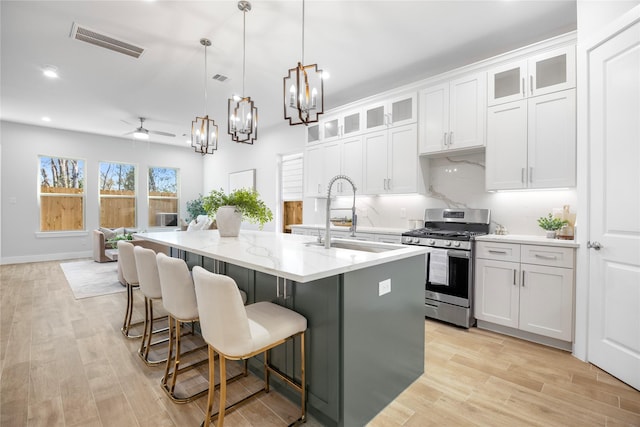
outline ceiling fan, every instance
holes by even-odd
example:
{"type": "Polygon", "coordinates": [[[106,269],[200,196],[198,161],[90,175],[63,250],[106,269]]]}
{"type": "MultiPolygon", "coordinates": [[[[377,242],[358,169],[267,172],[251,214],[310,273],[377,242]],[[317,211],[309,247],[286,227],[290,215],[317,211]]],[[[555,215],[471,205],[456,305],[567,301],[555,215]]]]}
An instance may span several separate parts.
{"type": "MultiPolygon", "coordinates": [[[[149,134],[153,134],[158,135],[170,137],[174,137],[177,135],[170,133],[161,131],[153,130],[149,130],[144,128],[143,124],[146,119],[144,117],[140,117],[140,126],[133,131],[123,134],[128,135],[133,134],[133,138],[138,139],[145,140],[149,139],[149,134]]],[[[132,124],[122,120],[125,123],[132,125],[132,124]]]]}

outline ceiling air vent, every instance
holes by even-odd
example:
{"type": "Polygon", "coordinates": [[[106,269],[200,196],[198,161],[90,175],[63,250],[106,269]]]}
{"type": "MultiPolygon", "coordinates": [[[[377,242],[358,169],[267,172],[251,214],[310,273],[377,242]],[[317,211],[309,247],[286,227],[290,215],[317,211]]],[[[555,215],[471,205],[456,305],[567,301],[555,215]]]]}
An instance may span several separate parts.
{"type": "Polygon", "coordinates": [[[136,58],[138,58],[144,53],[144,48],[137,46],[131,44],[100,33],[74,23],[72,29],[70,37],[74,39],[82,41],[120,53],[136,58]]]}
{"type": "Polygon", "coordinates": [[[214,80],[216,80],[220,82],[224,82],[229,79],[227,76],[220,74],[216,74],[211,78],[214,80]]]}

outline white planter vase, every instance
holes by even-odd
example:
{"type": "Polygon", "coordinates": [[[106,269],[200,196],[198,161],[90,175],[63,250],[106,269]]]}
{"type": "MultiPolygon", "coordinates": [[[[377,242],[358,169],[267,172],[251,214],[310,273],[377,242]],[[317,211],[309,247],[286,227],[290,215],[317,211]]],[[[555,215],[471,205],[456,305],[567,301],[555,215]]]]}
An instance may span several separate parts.
{"type": "Polygon", "coordinates": [[[554,230],[547,230],[546,233],[546,237],[552,239],[556,237],[556,231],[554,230]]]}
{"type": "Polygon", "coordinates": [[[221,206],[216,213],[216,220],[219,233],[221,237],[238,237],[242,220],[242,214],[236,211],[235,206],[221,206]]]}

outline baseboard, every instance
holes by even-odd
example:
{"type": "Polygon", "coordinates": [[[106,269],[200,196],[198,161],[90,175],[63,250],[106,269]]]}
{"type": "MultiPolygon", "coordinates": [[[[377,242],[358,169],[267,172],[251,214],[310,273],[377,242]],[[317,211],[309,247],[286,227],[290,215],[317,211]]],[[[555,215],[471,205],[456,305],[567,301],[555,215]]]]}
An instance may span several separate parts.
{"type": "Polygon", "coordinates": [[[3,257],[0,261],[0,265],[16,264],[38,262],[62,260],[84,258],[91,258],[94,253],[90,250],[86,250],[88,251],[62,253],[33,255],[10,257],[3,257]]]}
{"type": "Polygon", "coordinates": [[[528,332],[480,320],[477,320],[477,328],[484,329],[518,338],[538,343],[544,345],[556,348],[570,352],[572,351],[572,343],[528,332]]]}

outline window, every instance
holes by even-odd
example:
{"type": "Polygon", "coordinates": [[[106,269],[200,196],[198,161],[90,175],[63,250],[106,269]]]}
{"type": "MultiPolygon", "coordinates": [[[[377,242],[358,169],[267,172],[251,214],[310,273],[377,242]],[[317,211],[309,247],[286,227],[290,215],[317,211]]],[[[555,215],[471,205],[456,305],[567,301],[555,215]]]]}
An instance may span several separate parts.
{"type": "Polygon", "coordinates": [[[178,195],[177,191],[178,185],[178,170],[171,168],[153,167],[149,169],[148,185],[149,195],[149,226],[159,226],[161,227],[178,225],[178,195]]]}
{"type": "Polygon", "coordinates": [[[118,163],[100,162],[99,167],[99,178],[100,226],[109,228],[128,227],[135,228],[136,218],[136,175],[135,166],[130,164],[118,163]]]}
{"type": "Polygon", "coordinates": [[[67,231],[84,230],[84,160],[39,156],[39,171],[40,231],[67,231]]]}

